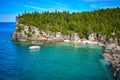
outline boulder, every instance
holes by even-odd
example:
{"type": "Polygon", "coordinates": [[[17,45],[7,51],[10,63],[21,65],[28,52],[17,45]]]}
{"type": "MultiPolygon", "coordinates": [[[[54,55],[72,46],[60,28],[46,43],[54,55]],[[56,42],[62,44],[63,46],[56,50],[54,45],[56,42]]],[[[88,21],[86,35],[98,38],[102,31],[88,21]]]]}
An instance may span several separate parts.
{"type": "Polygon", "coordinates": [[[91,41],[95,41],[97,38],[96,34],[94,33],[90,34],[89,33],[88,39],[91,41]]]}
{"type": "Polygon", "coordinates": [[[74,33],[74,42],[80,41],[80,39],[78,35],[78,33],[74,33]]]}
{"type": "Polygon", "coordinates": [[[112,57],[110,53],[104,53],[103,56],[106,61],[111,61],[112,59],[112,57]]]}
{"type": "Polygon", "coordinates": [[[58,38],[62,37],[62,36],[61,32],[57,32],[56,34],[56,38],[58,38]]]}

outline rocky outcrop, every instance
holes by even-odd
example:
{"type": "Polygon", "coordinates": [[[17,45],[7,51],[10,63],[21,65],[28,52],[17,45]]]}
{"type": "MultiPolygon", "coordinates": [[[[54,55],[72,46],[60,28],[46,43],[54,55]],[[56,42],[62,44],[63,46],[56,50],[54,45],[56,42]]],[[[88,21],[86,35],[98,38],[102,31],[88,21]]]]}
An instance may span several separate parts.
{"type": "Polygon", "coordinates": [[[12,35],[12,40],[15,41],[22,41],[20,42],[26,41],[39,40],[41,39],[41,35],[40,32],[36,27],[23,25],[24,24],[18,24],[20,25],[16,25],[15,29],[12,35]]]}
{"type": "Polygon", "coordinates": [[[105,60],[109,62],[111,69],[113,72],[115,79],[116,80],[120,80],[120,46],[116,45],[116,43],[109,43],[111,44],[107,44],[106,43],[104,52],[103,56],[105,60]]]}
{"type": "Polygon", "coordinates": [[[94,33],[90,34],[89,34],[88,38],[90,41],[94,41],[97,40],[97,35],[94,33]]]}
{"type": "Polygon", "coordinates": [[[62,42],[66,40],[73,41],[79,41],[80,39],[77,33],[73,33],[69,35],[64,35],[60,33],[62,32],[56,32],[56,33],[49,31],[42,31],[37,28],[33,26],[27,26],[23,24],[17,24],[11,38],[12,38],[13,41],[18,41],[22,42],[27,41],[32,41],[32,43],[36,44],[34,43],[38,44],[41,43],[39,44],[43,43],[58,42],[62,42]],[[71,35],[73,36],[70,36],[71,35]]]}
{"type": "Polygon", "coordinates": [[[67,35],[64,35],[60,32],[58,32],[54,33],[56,32],[47,31],[43,31],[38,29],[37,27],[33,26],[29,26],[22,24],[18,24],[16,21],[16,26],[11,38],[12,38],[13,41],[18,41],[22,42],[27,41],[32,41],[32,43],[36,43],[36,44],[40,43],[57,42],[64,42],[62,41],[67,42],[75,42],[79,43],[78,42],[82,44],[82,43],[85,44],[100,44],[98,43],[103,44],[105,42],[106,38],[106,37],[99,34],[91,33],[93,34],[88,34],[88,40],[86,39],[80,39],[78,33],[71,33],[67,35]]]}

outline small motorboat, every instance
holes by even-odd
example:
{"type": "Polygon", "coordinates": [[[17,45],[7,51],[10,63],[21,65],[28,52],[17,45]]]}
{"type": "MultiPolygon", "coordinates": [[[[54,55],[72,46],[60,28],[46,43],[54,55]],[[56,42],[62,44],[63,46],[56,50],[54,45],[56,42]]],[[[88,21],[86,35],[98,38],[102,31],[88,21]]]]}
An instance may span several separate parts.
{"type": "Polygon", "coordinates": [[[34,46],[30,46],[29,49],[33,50],[34,49],[39,49],[40,47],[41,46],[37,46],[33,45],[34,46]]]}

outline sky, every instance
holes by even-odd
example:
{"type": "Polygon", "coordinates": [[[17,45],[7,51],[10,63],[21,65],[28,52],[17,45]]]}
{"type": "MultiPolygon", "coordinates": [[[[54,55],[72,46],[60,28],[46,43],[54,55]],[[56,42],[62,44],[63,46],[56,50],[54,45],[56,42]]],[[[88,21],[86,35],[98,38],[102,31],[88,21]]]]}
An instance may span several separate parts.
{"type": "Polygon", "coordinates": [[[75,12],[90,11],[91,11],[104,8],[104,9],[107,8],[113,8],[120,7],[120,0],[0,0],[0,22],[15,22],[15,17],[19,14],[21,14],[26,11],[27,12],[32,12],[37,11],[39,12],[48,11],[52,12],[56,10],[58,11],[62,11],[65,10],[63,11],[75,12]]]}

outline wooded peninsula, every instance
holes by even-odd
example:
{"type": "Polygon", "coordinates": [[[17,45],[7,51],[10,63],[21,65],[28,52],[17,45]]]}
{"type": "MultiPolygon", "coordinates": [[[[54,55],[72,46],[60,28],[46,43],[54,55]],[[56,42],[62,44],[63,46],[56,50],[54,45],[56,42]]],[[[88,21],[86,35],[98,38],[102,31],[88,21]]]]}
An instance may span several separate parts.
{"type": "Polygon", "coordinates": [[[36,11],[31,13],[27,12],[22,13],[21,16],[19,13],[16,19],[19,24],[24,24],[30,26],[34,26],[38,28],[39,30],[48,31],[57,32],[61,32],[63,34],[67,34],[74,33],[74,32],[78,33],[80,38],[84,38],[82,37],[89,35],[87,34],[96,33],[101,34],[106,36],[108,39],[111,38],[111,34],[113,31],[114,30],[116,34],[117,37],[120,38],[120,8],[109,8],[105,9],[101,9],[92,11],[78,12],[73,12],[71,13],[67,11],[60,12],[58,11],[53,12],[45,11],[41,13],[40,13],[36,11]]]}
{"type": "Polygon", "coordinates": [[[25,12],[20,15],[20,13],[16,18],[16,24],[15,29],[12,35],[11,36],[12,40],[15,41],[25,42],[29,41],[33,44],[39,45],[44,44],[62,42],[72,43],[74,47],[75,46],[84,44],[88,44],[104,46],[104,51],[102,55],[103,55],[105,61],[109,62],[109,64],[116,80],[120,80],[120,8],[108,8],[106,9],[101,9],[92,11],[76,12],[71,12],[73,13],[66,11],[61,12],[57,11],[53,12],[45,11],[41,13],[34,11],[36,12],[31,13],[25,12]]]}

